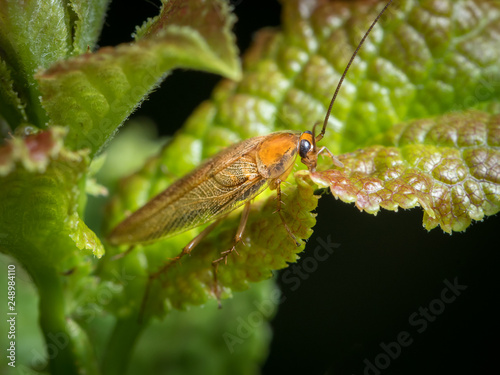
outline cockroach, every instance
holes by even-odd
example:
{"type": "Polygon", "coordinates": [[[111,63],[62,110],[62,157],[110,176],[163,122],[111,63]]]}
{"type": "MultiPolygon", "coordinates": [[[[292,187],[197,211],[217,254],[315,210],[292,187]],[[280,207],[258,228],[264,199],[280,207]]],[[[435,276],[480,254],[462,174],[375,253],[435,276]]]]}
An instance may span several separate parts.
{"type": "Polygon", "coordinates": [[[361,40],[350,59],[340,79],[328,108],[320,133],[315,136],[316,123],[311,131],[281,131],[244,140],[223,150],[190,173],[178,180],[116,226],[107,237],[111,245],[133,245],[149,243],[162,238],[170,237],[207,223],[213,222],[184,247],[181,253],[150,276],[150,280],[163,272],[172,264],[191,252],[196,245],[228,214],[239,207],[244,207],[232,248],[221,253],[221,257],[212,261],[215,266],[222,260],[226,261],[229,254],[235,251],[236,245],[241,241],[250,211],[250,204],[253,198],[268,188],[277,191],[277,211],[290,238],[300,245],[286,223],[281,211],[281,184],[292,171],[297,155],[310,172],[316,171],[318,155],[327,154],[337,166],[343,167],[341,163],[325,146],[318,148],[317,144],[324,136],[332,108],[346,75],[358,52],[375,25],[392,2],[390,0],[374,20],[361,40]]]}

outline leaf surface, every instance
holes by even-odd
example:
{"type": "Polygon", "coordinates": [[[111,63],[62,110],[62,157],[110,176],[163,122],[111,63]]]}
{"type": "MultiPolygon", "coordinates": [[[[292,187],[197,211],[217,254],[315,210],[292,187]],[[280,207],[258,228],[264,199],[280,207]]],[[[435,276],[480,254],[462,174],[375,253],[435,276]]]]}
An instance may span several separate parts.
{"type": "Polygon", "coordinates": [[[481,220],[486,216],[496,214],[500,209],[500,116],[474,111],[463,112],[422,120],[418,120],[393,128],[380,143],[342,156],[344,168],[311,173],[312,179],[321,186],[328,186],[334,196],[345,202],[354,202],[359,209],[376,215],[380,208],[397,211],[398,207],[406,209],[421,206],[424,210],[424,226],[429,230],[439,225],[444,232],[463,231],[470,225],[472,220],[481,220]]]}
{"type": "Polygon", "coordinates": [[[78,187],[87,168],[88,156],[86,152],[72,152],[64,149],[63,142],[66,131],[61,128],[52,128],[22,138],[14,137],[5,145],[0,148],[0,191],[2,195],[0,214],[0,227],[5,235],[2,244],[2,251],[15,256],[28,268],[37,267],[38,257],[42,257],[53,267],[60,267],[60,272],[67,271],[64,261],[73,259],[75,249],[85,250],[99,257],[103,255],[104,250],[97,236],[87,228],[77,212],[77,204],[80,194],[78,187]],[[36,254],[30,253],[35,250],[36,254]]]}
{"type": "Polygon", "coordinates": [[[104,47],[93,53],[87,53],[58,63],[36,75],[42,96],[42,103],[49,116],[51,124],[68,126],[70,130],[66,142],[68,147],[74,149],[90,148],[92,155],[99,150],[120,125],[144,99],[169,73],[172,69],[181,67],[203,70],[236,78],[240,75],[230,30],[235,18],[229,14],[226,4],[220,1],[210,2],[194,0],[165,2],[160,15],[149,21],[140,29],[135,42],[112,47],[104,47]]]}

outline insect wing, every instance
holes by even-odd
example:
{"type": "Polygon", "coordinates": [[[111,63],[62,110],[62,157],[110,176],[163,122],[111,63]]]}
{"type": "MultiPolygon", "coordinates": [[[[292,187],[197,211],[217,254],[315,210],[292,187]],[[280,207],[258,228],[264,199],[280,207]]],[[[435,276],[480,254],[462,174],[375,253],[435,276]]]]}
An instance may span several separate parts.
{"type": "Polygon", "coordinates": [[[264,137],[256,137],[244,141],[226,149],[186,176],[177,181],[117,226],[111,233],[108,238],[112,244],[133,244],[149,242],[161,238],[175,235],[216,219],[232,211],[257,195],[267,187],[268,183],[258,172],[253,152],[264,137]]]}

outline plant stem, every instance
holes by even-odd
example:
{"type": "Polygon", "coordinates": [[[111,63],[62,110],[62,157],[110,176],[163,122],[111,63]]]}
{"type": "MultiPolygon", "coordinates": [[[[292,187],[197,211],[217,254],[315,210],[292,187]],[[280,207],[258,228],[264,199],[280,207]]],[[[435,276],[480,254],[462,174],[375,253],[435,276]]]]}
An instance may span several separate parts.
{"type": "Polygon", "coordinates": [[[62,374],[67,375],[78,374],[77,362],[75,356],[74,346],[67,328],[65,317],[64,298],[60,276],[54,267],[46,266],[38,266],[30,272],[38,288],[40,299],[39,307],[40,315],[40,323],[44,336],[47,348],[47,356],[49,361],[50,373],[53,375],[62,374]]]}
{"type": "Polygon", "coordinates": [[[124,318],[119,318],[116,323],[114,329],[108,342],[106,350],[102,360],[101,369],[101,374],[112,375],[125,374],[133,349],[140,334],[147,324],[138,322],[137,314],[132,314],[128,317],[124,318]]]}

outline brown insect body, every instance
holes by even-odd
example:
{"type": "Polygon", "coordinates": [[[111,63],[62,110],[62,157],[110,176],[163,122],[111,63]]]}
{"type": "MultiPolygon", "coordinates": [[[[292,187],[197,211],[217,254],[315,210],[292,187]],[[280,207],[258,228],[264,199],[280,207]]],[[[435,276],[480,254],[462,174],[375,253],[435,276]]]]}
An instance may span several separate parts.
{"type": "Polygon", "coordinates": [[[297,154],[304,160],[315,160],[317,157],[311,132],[280,131],[264,136],[260,136],[245,140],[225,149],[184,177],[178,180],[118,225],[107,238],[114,245],[147,243],[162,238],[170,237],[217,219],[229,213],[252,199],[267,188],[276,189],[281,181],[285,180],[293,168],[297,154]]]}
{"type": "MultiPolygon", "coordinates": [[[[267,187],[277,190],[278,212],[290,237],[295,238],[285,223],[281,213],[280,184],[292,170],[297,154],[310,171],[315,171],[319,153],[326,151],[337,165],[343,166],[325,146],[318,150],[315,144],[323,138],[332,108],[344,79],[356,55],[374,26],[393,0],[389,0],[362,38],[347,65],[330,102],[320,133],[316,136],[312,132],[281,131],[265,136],[260,136],[245,140],[224,150],[187,175],[176,182],[118,225],[108,236],[109,242],[114,245],[127,244],[131,245],[150,242],[160,238],[172,236],[220,218],[244,204],[246,205],[238,231],[235,237],[235,244],[240,241],[249,211],[249,202],[267,187]]],[[[189,253],[196,244],[214,227],[213,223],[186,246],[179,257],[189,253]]]]}

